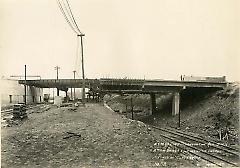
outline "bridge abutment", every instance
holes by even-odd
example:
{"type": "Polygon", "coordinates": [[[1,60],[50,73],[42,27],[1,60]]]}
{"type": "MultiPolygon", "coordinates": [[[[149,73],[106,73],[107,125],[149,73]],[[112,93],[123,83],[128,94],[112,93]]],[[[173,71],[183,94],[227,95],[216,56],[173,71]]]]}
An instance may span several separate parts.
{"type": "Polygon", "coordinates": [[[175,92],[173,93],[172,106],[172,116],[179,114],[180,106],[180,93],[179,92],[175,92]]]}

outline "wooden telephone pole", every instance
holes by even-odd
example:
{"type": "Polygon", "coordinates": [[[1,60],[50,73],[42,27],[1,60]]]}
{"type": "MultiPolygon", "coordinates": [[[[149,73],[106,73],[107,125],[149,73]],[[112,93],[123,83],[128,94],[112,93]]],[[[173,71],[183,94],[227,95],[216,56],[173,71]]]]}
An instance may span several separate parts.
{"type": "MultiPolygon", "coordinates": [[[[58,79],[58,71],[60,68],[61,67],[57,66],[53,68],[57,71],[57,81],[58,79]]],[[[57,96],[59,96],[59,89],[57,87],[57,96]]]]}
{"type": "Polygon", "coordinates": [[[84,64],[83,49],[83,36],[85,36],[85,34],[81,34],[76,36],[80,37],[78,36],[80,36],[81,40],[81,49],[82,63],[82,76],[83,80],[82,87],[82,102],[85,107],[85,77],[84,68],[84,64]]]}
{"type": "Polygon", "coordinates": [[[25,66],[25,73],[24,80],[25,78],[24,91],[24,103],[26,106],[27,102],[27,94],[26,81],[26,75],[27,77],[26,70],[26,64],[25,66]]]}
{"type": "MultiPolygon", "coordinates": [[[[75,75],[76,71],[73,71],[74,75],[74,85],[75,83],[75,75]]],[[[74,97],[73,95],[74,99],[74,101],[76,97],[75,96],[75,85],[74,88],[74,97]]]]}

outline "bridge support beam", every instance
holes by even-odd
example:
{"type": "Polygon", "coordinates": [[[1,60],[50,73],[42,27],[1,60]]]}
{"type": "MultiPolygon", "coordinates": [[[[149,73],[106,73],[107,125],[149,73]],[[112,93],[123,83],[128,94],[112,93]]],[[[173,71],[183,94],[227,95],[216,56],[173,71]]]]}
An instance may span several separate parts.
{"type": "Polygon", "coordinates": [[[172,108],[172,116],[179,114],[180,106],[180,96],[179,92],[175,92],[173,93],[172,108]]]}
{"type": "Polygon", "coordinates": [[[150,110],[150,115],[154,114],[156,111],[156,97],[154,93],[151,93],[150,96],[151,101],[150,110]]]}
{"type": "Polygon", "coordinates": [[[65,92],[65,102],[68,102],[68,95],[66,89],[65,92]]]}

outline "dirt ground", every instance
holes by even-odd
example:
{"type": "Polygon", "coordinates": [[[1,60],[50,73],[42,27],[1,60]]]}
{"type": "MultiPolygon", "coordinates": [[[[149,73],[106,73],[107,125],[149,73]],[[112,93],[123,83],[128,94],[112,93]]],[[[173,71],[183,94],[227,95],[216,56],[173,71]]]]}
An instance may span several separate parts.
{"type": "MultiPolygon", "coordinates": [[[[240,110],[239,103],[239,85],[231,85],[226,88],[222,90],[209,94],[205,95],[202,99],[193,104],[189,104],[188,106],[181,110],[181,129],[188,132],[194,132],[204,136],[210,137],[236,147],[239,147],[239,114],[240,110]]],[[[167,126],[178,128],[178,124],[179,116],[171,117],[173,116],[163,116],[159,115],[154,116],[154,124],[162,127],[167,126]]]]}
{"type": "MultiPolygon", "coordinates": [[[[239,147],[239,114],[240,110],[239,101],[239,83],[233,83],[228,85],[229,86],[222,90],[204,93],[204,92],[200,90],[196,92],[190,92],[189,95],[181,95],[180,111],[181,113],[181,125],[180,129],[187,132],[191,132],[196,133],[200,135],[205,136],[216,139],[233,146],[239,147]]],[[[179,115],[173,116],[171,114],[171,107],[172,99],[171,95],[157,95],[156,99],[157,105],[158,110],[156,114],[149,116],[150,106],[150,95],[133,95],[134,109],[140,109],[143,111],[140,113],[135,113],[134,118],[142,121],[149,124],[154,125],[161,127],[170,127],[179,128],[178,120],[179,122],[179,115]]],[[[117,110],[124,115],[131,118],[130,110],[126,113],[124,112],[126,108],[126,100],[127,96],[116,95],[106,99],[109,105],[112,109],[117,110]]]]}
{"type": "Polygon", "coordinates": [[[60,107],[62,108],[53,107],[49,110],[41,113],[31,113],[28,118],[20,124],[9,127],[5,127],[1,129],[1,162],[2,168],[19,167],[29,168],[38,167],[178,167],[195,166],[198,164],[196,159],[177,149],[163,139],[155,135],[158,135],[142,122],[130,120],[112,111],[101,104],[87,104],[86,108],[82,107],[75,109],[71,107],[60,107]]]}

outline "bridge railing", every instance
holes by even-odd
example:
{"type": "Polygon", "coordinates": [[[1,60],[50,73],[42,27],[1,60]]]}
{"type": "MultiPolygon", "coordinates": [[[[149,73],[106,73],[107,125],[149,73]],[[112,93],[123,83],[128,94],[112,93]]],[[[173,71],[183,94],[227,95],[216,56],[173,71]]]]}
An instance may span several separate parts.
{"type": "Polygon", "coordinates": [[[111,79],[101,78],[100,81],[100,85],[142,85],[144,84],[144,80],[140,79],[111,79]]]}

